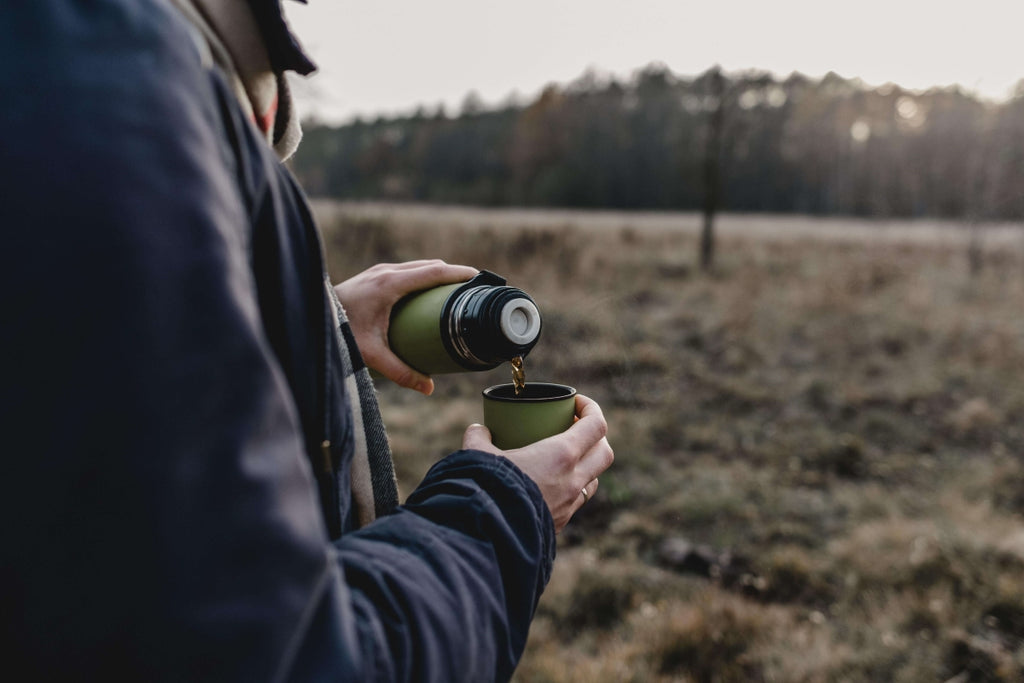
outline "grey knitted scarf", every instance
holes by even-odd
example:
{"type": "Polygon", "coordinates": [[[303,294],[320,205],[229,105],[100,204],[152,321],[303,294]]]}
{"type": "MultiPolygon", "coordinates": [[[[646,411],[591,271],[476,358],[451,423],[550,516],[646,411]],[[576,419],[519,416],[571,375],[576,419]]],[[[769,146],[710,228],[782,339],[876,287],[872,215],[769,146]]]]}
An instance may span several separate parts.
{"type": "Polygon", "coordinates": [[[364,526],[375,519],[392,511],[398,504],[397,487],[392,458],[372,379],[360,353],[343,307],[328,280],[326,287],[335,305],[340,353],[343,362],[346,394],[352,419],[354,438],[354,454],[350,472],[353,501],[360,526],[364,526]]]}

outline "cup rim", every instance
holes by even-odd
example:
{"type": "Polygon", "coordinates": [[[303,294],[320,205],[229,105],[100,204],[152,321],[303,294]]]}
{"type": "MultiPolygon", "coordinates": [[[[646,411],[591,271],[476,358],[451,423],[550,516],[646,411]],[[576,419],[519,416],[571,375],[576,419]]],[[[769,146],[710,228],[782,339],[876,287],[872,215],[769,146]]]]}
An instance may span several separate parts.
{"type": "Polygon", "coordinates": [[[507,403],[525,404],[550,402],[568,399],[576,396],[577,390],[573,387],[561,384],[544,382],[527,382],[527,390],[538,389],[548,391],[549,395],[525,397],[514,397],[514,383],[505,383],[492,386],[483,390],[482,394],[485,400],[507,403]],[[504,391],[513,395],[501,395],[499,391],[504,391]]]}

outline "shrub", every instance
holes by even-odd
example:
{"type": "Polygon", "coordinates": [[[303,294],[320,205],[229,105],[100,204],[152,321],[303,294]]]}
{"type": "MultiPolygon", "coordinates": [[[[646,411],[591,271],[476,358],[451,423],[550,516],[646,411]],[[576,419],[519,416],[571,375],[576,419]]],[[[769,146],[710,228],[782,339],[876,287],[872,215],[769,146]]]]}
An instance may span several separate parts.
{"type": "Polygon", "coordinates": [[[761,620],[756,611],[738,601],[727,600],[723,602],[704,601],[694,605],[679,606],[661,626],[651,645],[650,655],[657,664],[660,674],[685,674],[700,682],[721,683],[758,681],[762,678],[760,669],[747,655],[753,641],[762,628],[761,620]]]}
{"type": "Polygon", "coordinates": [[[606,629],[617,625],[633,605],[633,590],[623,582],[621,576],[610,576],[594,570],[588,570],[581,573],[570,595],[566,612],[559,621],[568,636],[589,629],[606,629]]]}

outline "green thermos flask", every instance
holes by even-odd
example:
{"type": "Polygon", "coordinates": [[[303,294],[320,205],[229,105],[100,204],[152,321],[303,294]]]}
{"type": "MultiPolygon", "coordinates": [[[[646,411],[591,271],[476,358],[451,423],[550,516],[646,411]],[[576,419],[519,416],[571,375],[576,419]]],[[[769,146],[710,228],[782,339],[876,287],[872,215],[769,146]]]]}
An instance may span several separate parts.
{"type": "Polygon", "coordinates": [[[394,353],[416,370],[427,375],[458,372],[488,370],[519,356],[525,356],[537,342],[541,329],[541,316],[533,299],[520,289],[507,286],[504,278],[487,271],[482,271],[469,282],[441,286],[411,294],[397,303],[393,309],[389,326],[389,345],[394,353]]]}

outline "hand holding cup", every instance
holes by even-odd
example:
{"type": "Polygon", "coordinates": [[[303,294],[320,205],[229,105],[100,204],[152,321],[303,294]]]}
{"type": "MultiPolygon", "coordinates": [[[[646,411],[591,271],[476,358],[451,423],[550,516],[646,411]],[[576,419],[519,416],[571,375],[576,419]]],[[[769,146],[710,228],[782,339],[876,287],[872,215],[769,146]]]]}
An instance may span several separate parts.
{"type": "Polygon", "coordinates": [[[571,408],[568,429],[523,446],[502,450],[491,441],[491,432],[483,425],[471,425],[466,431],[463,442],[463,448],[480,450],[507,457],[538,485],[553,518],[556,532],[561,530],[577,510],[596,493],[598,485],[597,477],[610,466],[614,458],[614,453],[606,438],[607,424],[598,403],[573,391],[569,404],[571,408]]]}

